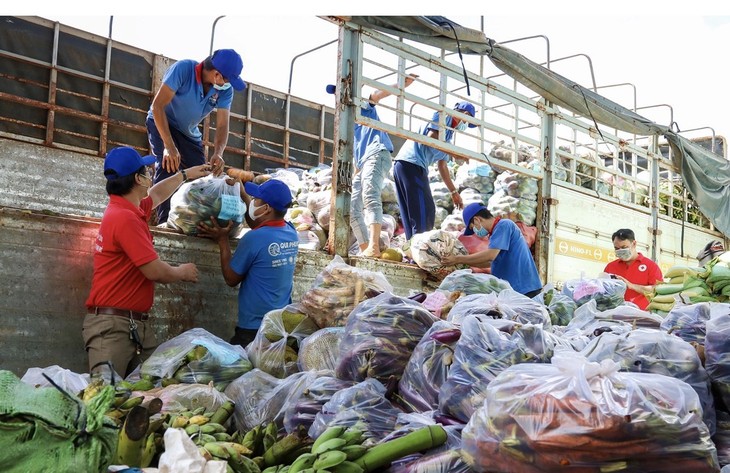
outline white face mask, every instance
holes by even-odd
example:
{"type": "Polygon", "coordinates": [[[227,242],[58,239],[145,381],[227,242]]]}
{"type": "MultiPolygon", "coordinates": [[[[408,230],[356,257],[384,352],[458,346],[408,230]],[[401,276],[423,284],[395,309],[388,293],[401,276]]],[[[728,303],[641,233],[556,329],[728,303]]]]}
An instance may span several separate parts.
{"type": "Polygon", "coordinates": [[[616,257],[621,260],[623,261],[627,261],[631,259],[632,253],[632,252],[631,248],[623,248],[625,249],[621,249],[615,250],[616,257]]]}
{"type": "Polygon", "coordinates": [[[227,82],[222,85],[219,85],[214,83],[213,86],[216,90],[223,91],[228,89],[231,87],[231,83],[229,82],[227,82]]]}
{"type": "Polygon", "coordinates": [[[258,210],[269,204],[264,204],[260,206],[255,205],[253,200],[249,203],[248,214],[251,220],[255,221],[257,218],[255,215],[258,210]]]}
{"type": "Polygon", "coordinates": [[[465,131],[467,128],[467,123],[464,121],[462,121],[457,125],[456,130],[463,131],[465,131]]]}

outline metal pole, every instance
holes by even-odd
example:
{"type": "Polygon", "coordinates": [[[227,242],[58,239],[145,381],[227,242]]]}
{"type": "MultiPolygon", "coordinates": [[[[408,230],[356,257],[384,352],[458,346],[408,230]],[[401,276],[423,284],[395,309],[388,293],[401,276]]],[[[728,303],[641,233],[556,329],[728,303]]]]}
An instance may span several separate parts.
{"type": "Polygon", "coordinates": [[[114,15],[110,16],[109,25],[109,29],[108,38],[110,39],[112,38],[113,22],[113,16],[114,15]]]}
{"type": "Polygon", "coordinates": [[[217,17],[214,21],[211,30],[211,38],[210,45],[209,56],[211,56],[213,52],[213,48],[215,32],[216,25],[219,20],[225,17],[225,15],[224,15],[217,17]]]}
{"type": "Polygon", "coordinates": [[[292,93],[291,92],[292,81],[294,64],[296,60],[300,57],[332,44],[338,42],[338,38],[329,42],[323,44],[304,52],[297,55],[292,59],[290,67],[290,73],[288,87],[288,94],[292,93]]]}

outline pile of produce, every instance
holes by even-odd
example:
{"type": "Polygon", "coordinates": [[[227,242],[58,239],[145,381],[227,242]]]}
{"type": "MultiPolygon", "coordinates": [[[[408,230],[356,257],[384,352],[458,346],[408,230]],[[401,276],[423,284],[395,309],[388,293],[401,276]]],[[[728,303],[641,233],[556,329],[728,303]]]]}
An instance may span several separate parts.
{"type": "Polygon", "coordinates": [[[422,269],[430,273],[443,277],[455,270],[456,268],[452,266],[444,266],[442,262],[442,257],[450,255],[467,255],[468,253],[462,243],[451,233],[441,230],[433,230],[426,232],[413,235],[410,241],[410,254],[415,263],[422,269]]]}
{"type": "Polygon", "coordinates": [[[664,375],[641,373],[621,373],[617,364],[609,359],[599,363],[589,362],[579,355],[562,353],[553,357],[552,364],[521,364],[509,367],[493,380],[487,389],[484,405],[470,419],[462,434],[463,453],[476,472],[541,473],[572,471],[600,473],[608,471],[657,472],[719,471],[717,455],[708,430],[701,417],[702,408],[697,393],[686,383],[664,375]]]}
{"type": "Polygon", "coordinates": [[[494,185],[496,174],[489,165],[476,160],[474,160],[460,166],[456,173],[454,183],[460,192],[468,188],[474,190],[477,194],[489,196],[494,192],[494,185]]]}
{"type": "Polygon", "coordinates": [[[646,309],[666,315],[673,309],[677,303],[684,305],[705,302],[725,302],[730,300],[730,262],[728,257],[718,256],[701,268],[695,268],[684,266],[675,266],[669,269],[664,276],[670,281],[655,286],[655,293],[646,309]]]}
{"type": "Polygon", "coordinates": [[[618,279],[602,278],[582,278],[566,281],[563,286],[562,293],[570,297],[579,307],[589,301],[595,300],[598,311],[603,311],[615,308],[624,303],[624,297],[626,290],[626,284],[622,281],[618,279]]]}
{"type": "Polygon", "coordinates": [[[292,397],[285,409],[283,421],[287,433],[291,433],[297,431],[301,426],[308,431],[314,422],[316,415],[320,413],[324,405],[331,400],[335,393],[344,389],[354,386],[356,382],[342,380],[329,375],[319,377],[313,381],[302,390],[292,397]]]}
{"type": "Polygon", "coordinates": [[[498,293],[506,289],[512,289],[511,285],[506,281],[488,274],[476,273],[469,269],[460,269],[452,272],[443,279],[438,287],[438,291],[447,293],[458,292],[465,295],[498,293]]]}
{"type": "Polygon", "coordinates": [[[549,287],[544,288],[542,292],[535,298],[544,304],[548,311],[550,316],[551,324],[559,326],[565,326],[569,324],[572,319],[577,308],[576,302],[570,297],[557,291],[551,284],[549,287]]]}
{"type": "Polygon", "coordinates": [[[197,226],[199,222],[210,223],[212,217],[216,217],[220,225],[225,226],[231,221],[235,222],[231,231],[233,235],[240,230],[246,211],[246,207],[240,196],[241,188],[241,182],[236,182],[232,185],[227,184],[227,177],[211,175],[182,184],[170,199],[170,210],[167,222],[169,226],[187,235],[197,235],[197,226]]]}
{"type": "Polygon", "coordinates": [[[442,412],[467,423],[475,410],[482,405],[488,387],[495,377],[509,366],[520,363],[543,363],[549,361],[555,348],[540,325],[516,325],[511,333],[503,332],[491,324],[491,319],[473,315],[467,315],[461,324],[461,335],[456,344],[453,362],[445,383],[441,386],[439,396],[439,407],[442,412]]]}
{"type": "Polygon", "coordinates": [[[458,298],[448,314],[448,320],[459,325],[468,315],[475,315],[485,318],[501,319],[514,321],[523,324],[539,324],[548,329],[551,325],[549,313],[544,305],[525,296],[511,289],[505,289],[498,293],[493,292],[488,294],[474,294],[458,298]]]}
{"type": "Polygon", "coordinates": [[[279,378],[283,378],[299,370],[298,363],[298,354],[301,342],[319,329],[315,322],[304,314],[297,310],[296,306],[291,305],[282,309],[274,310],[265,314],[255,338],[246,348],[249,359],[254,367],[279,378]]]}
{"type": "Polygon", "coordinates": [[[370,378],[374,378],[386,384],[393,379],[397,381],[401,377],[414,349],[427,331],[438,319],[416,301],[389,293],[385,293],[360,303],[351,313],[347,319],[344,336],[341,342],[336,375],[341,379],[360,381],[370,378]]]}
{"type": "Polygon", "coordinates": [[[319,330],[307,337],[301,342],[298,355],[298,366],[301,371],[316,370],[335,370],[338,362],[340,344],[344,334],[344,327],[329,327],[319,330]]]}
{"type": "Polygon", "coordinates": [[[454,205],[450,190],[447,187],[443,182],[440,181],[436,182],[431,182],[430,187],[433,199],[435,204],[437,208],[445,209],[447,213],[452,211],[454,209],[454,205]]]}
{"type": "Polygon", "coordinates": [[[232,381],[252,369],[252,365],[244,349],[237,345],[231,345],[218,337],[201,328],[194,328],[159,345],[153,353],[141,366],[141,374],[154,382],[160,381],[163,386],[176,383],[193,383],[206,384],[212,381],[218,389],[222,390],[232,381]]]}
{"type": "Polygon", "coordinates": [[[348,316],[354,307],[362,301],[386,291],[392,291],[392,286],[382,274],[353,267],[345,263],[340,256],[336,255],[323,271],[319,273],[312,286],[302,297],[299,306],[300,310],[314,321],[321,328],[344,325],[348,316]]]}

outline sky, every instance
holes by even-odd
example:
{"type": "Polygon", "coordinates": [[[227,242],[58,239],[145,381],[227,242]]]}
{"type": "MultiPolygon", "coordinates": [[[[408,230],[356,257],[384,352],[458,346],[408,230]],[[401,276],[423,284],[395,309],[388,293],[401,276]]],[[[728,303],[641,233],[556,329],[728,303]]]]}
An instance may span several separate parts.
{"type": "MultiPolygon", "coordinates": [[[[699,129],[685,132],[688,137],[709,135],[712,128],[717,135],[730,136],[727,64],[727,50],[730,43],[730,5],[702,0],[689,3],[670,0],[661,2],[615,0],[602,7],[598,2],[565,1],[561,2],[512,1],[496,6],[491,2],[457,3],[436,3],[424,9],[433,10],[437,5],[442,11],[417,11],[388,2],[361,3],[343,8],[342,2],[324,2],[212,3],[203,13],[200,2],[176,2],[177,11],[165,6],[165,2],[145,2],[130,0],[113,6],[92,2],[33,2],[32,11],[9,12],[14,15],[36,15],[106,37],[109,33],[110,16],[113,15],[112,38],[117,41],[175,59],[189,58],[202,60],[210,51],[212,27],[216,18],[225,14],[216,24],[213,48],[234,48],[240,53],[244,61],[243,80],[286,93],[289,86],[291,62],[295,56],[337,39],[337,27],[316,15],[339,14],[442,15],[468,28],[483,29],[487,36],[499,42],[539,35],[549,38],[551,59],[584,54],[591,58],[599,93],[629,108],[634,108],[634,87],[639,114],[666,126],[672,117],[681,131],[699,129]]],[[[324,91],[326,84],[333,83],[336,76],[336,42],[298,58],[294,64],[291,91],[293,95],[334,107],[334,97],[324,91]]],[[[583,55],[553,64],[555,71],[585,86],[592,84],[588,62],[583,55]]],[[[546,59],[546,43],[542,38],[511,43],[510,47],[538,63],[546,59]]]]}

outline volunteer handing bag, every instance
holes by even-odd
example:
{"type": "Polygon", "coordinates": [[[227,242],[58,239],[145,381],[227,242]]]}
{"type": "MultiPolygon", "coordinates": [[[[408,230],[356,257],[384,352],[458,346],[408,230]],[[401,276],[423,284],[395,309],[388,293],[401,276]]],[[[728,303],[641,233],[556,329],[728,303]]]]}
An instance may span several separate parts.
{"type": "Polygon", "coordinates": [[[170,199],[170,210],[167,221],[168,225],[187,235],[197,235],[197,224],[203,222],[209,225],[211,217],[215,217],[221,226],[226,226],[230,221],[234,222],[231,234],[236,234],[243,222],[246,209],[246,205],[241,199],[241,183],[237,181],[232,185],[228,183],[230,179],[225,176],[217,176],[211,175],[182,184],[170,199]]]}

